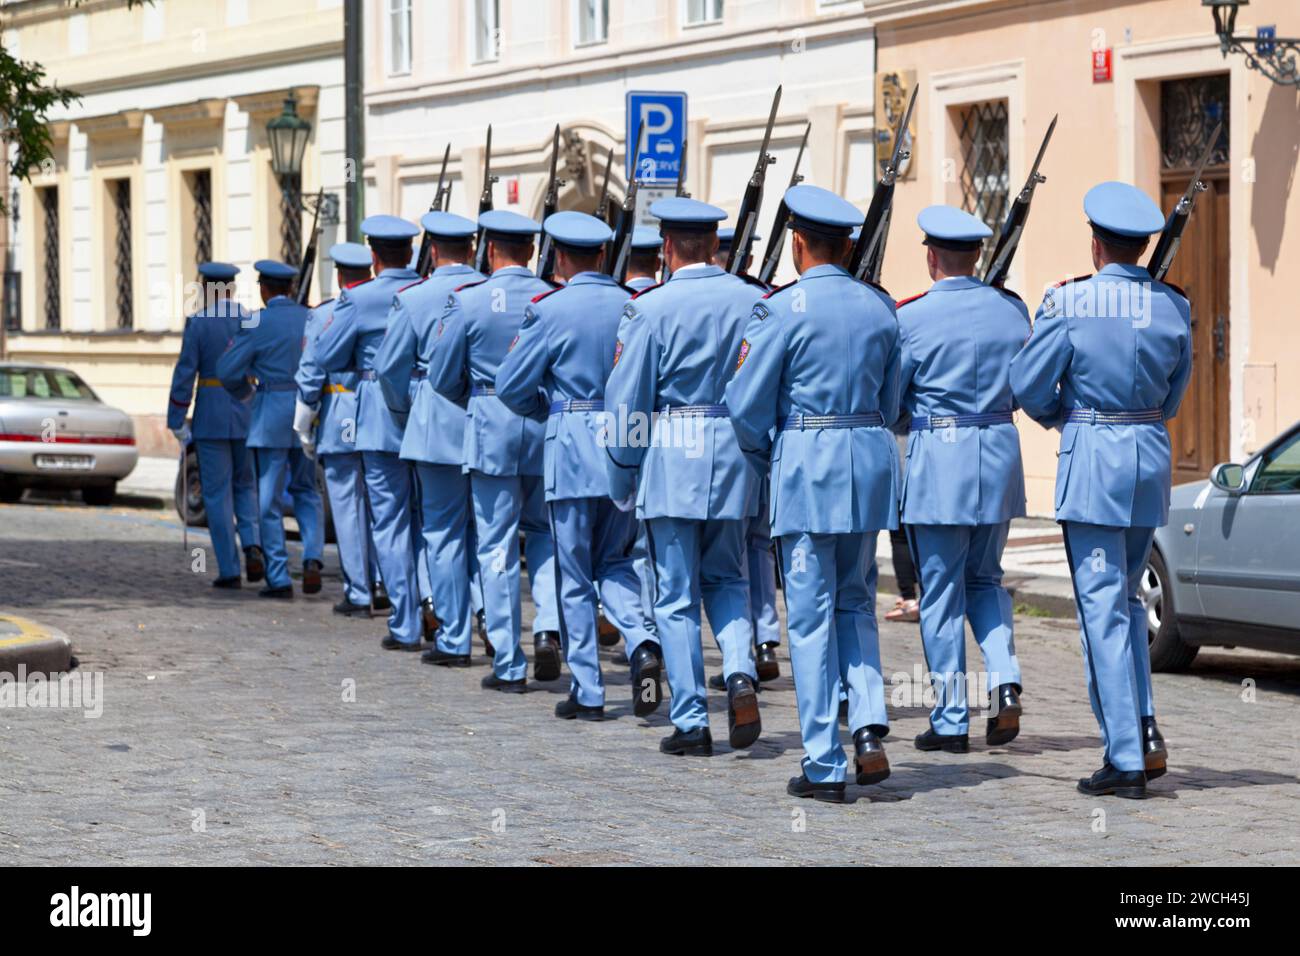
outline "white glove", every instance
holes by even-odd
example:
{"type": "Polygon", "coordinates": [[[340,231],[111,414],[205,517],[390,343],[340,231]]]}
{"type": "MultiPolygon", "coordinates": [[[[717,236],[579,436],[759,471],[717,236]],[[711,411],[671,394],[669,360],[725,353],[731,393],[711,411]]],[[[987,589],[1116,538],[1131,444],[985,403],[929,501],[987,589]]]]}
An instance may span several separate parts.
{"type": "Polygon", "coordinates": [[[620,511],[625,513],[632,512],[635,508],[635,503],[636,495],[635,490],[625,498],[621,499],[617,499],[613,502],[620,511]]]}
{"type": "Polygon", "coordinates": [[[187,445],[192,437],[192,433],[188,424],[184,424],[178,428],[171,430],[179,444],[183,447],[187,445]]]}
{"type": "Polygon", "coordinates": [[[298,437],[304,454],[310,459],[316,458],[316,447],[312,436],[298,433],[298,437]]]}
{"type": "Polygon", "coordinates": [[[300,436],[311,434],[316,416],[319,410],[319,402],[315,405],[308,405],[303,402],[300,397],[295,397],[295,409],[293,425],[293,429],[300,436]]]}

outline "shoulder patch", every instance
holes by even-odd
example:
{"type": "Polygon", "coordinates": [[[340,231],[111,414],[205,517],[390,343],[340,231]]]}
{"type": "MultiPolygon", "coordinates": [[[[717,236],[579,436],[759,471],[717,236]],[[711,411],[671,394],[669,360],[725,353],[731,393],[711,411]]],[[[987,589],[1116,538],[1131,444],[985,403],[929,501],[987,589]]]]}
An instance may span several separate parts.
{"type": "Polygon", "coordinates": [[[507,352],[512,351],[517,344],[520,338],[519,334],[516,334],[511,341],[508,347],[507,352]]]}
{"type": "Polygon", "coordinates": [[[632,298],[636,299],[656,289],[661,288],[664,284],[662,281],[653,285],[647,287],[638,292],[633,293],[632,298]]]}
{"type": "Polygon", "coordinates": [[[530,301],[532,303],[536,303],[558,291],[564,287],[556,285],[557,286],[541,293],[533,297],[530,301]]]}
{"type": "Polygon", "coordinates": [[[924,292],[911,296],[907,297],[898,301],[895,307],[900,308],[910,303],[918,300],[924,297],[928,293],[924,292]]]}
{"type": "Polygon", "coordinates": [[[613,366],[617,366],[623,352],[624,346],[622,340],[617,340],[613,360],[613,366]]]}
{"type": "Polygon", "coordinates": [[[751,349],[751,345],[747,339],[743,339],[739,351],[738,359],[735,370],[739,370],[746,360],[751,349]]]}
{"type": "Polygon", "coordinates": [[[777,293],[789,288],[797,283],[797,279],[779,286],[773,287],[762,296],[763,299],[769,299],[777,293]]]}
{"type": "Polygon", "coordinates": [[[459,292],[482,284],[488,280],[486,279],[481,279],[472,281],[456,287],[452,292],[459,292]]]}
{"type": "Polygon", "coordinates": [[[771,312],[769,308],[761,302],[754,304],[751,314],[751,318],[756,318],[761,321],[763,321],[770,316],[771,312]]]}

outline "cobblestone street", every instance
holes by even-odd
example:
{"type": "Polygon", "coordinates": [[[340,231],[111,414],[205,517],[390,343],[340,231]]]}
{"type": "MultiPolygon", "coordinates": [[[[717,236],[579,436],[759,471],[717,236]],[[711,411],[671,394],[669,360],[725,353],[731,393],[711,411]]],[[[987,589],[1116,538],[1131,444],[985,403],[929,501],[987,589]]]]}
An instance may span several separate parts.
{"type": "MultiPolygon", "coordinates": [[[[1088,705],[1074,620],[1019,617],[1016,643],[1025,678],[1023,735],[1006,748],[985,747],[982,715],[974,715],[970,755],[921,754],[910,743],[927,723],[923,707],[891,706],[891,777],[881,786],[849,789],[850,805],[837,807],[789,798],[783,791],[802,754],[786,647],[781,647],[782,677],[761,694],[764,735],[749,753],[727,748],[725,696],[711,695],[716,755],[711,759],[666,757],[656,747],[669,728],[665,711],[644,722],[631,714],[626,665],[605,651],[611,720],[598,724],[557,721],[551,709],[567,690],[567,678],[518,697],[483,692],[481,643],[470,670],[443,670],[379,648],[384,622],[344,620],[329,611],[340,590],[336,554],[328,547],[325,592],[287,604],[260,601],[253,589],[221,594],[191,570],[173,512],[31,501],[0,508],[0,608],[60,629],[71,636],[82,674],[103,672],[103,716],[88,720],[79,709],[0,709],[0,864],[238,863],[837,864],[1300,864],[1300,659],[1219,649],[1204,651],[1188,673],[1155,675],[1158,715],[1171,749],[1170,770],[1145,802],[1087,799],[1073,785],[1099,765],[1099,737],[1088,705]]],[[[924,668],[916,626],[885,624],[881,632],[886,678],[924,668]]],[[[721,658],[708,638],[707,669],[716,673],[721,658]]],[[[205,533],[191,532],[191,547],[207,545],[205,533]]]]}

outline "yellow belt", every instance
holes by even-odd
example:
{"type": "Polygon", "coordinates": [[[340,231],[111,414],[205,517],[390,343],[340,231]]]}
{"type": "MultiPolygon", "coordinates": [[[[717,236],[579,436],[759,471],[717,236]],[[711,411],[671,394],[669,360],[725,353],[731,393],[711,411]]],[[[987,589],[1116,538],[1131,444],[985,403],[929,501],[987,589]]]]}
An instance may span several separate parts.
{"type": "Polygon", "coordinates": [[[330,394],[336,394],[351,393],[353,390],[339,384],[329,384],[324,387],[324,392],[330,394]]]}
{"type": "Polygon", "coordinates": [[[218,378],[200,378],[198,381],[198,387],[222,387],[222,381],[218,378]]]}

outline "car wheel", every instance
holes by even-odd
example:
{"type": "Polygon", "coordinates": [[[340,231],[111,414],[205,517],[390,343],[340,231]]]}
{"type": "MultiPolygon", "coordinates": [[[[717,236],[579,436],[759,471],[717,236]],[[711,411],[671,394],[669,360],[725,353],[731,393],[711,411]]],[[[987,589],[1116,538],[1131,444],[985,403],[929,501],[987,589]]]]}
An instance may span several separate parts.
{"type": "Polygon", "coordinates": [[[24,492],[24,488],[20,483],[0,478],[0,502],[13,504],[20,501],[24,492]]]}
{"type": "MultiPolygon", "coordinates": [[[[185,502],[188,513],[188,525],[192,527],[206,527],[207,523],[202,494],[202,487],[199,473],[197,451],[191,446],[187,452],[185,469],[189,484],[188,497],[185,502]]],[[[182,507],[182,474],[178,471],[174,489],[174,504],[178,517],[185,521],[186,514],[182,507]]]]}
{"type": "Polygon", "coordinates": [[[88,506],[103,507],[111,506],[115,498],[116,490],[116,482],[103,485],[93,485],[85,486],[81,489],[83,500],[88,506]]]}
{"type": "Polygon", "coordinates": [[[1179,633],[1168,572],[1162,555],[1153,548],[1139,584],[1138,592],[1146,619],[1151,669],[1155,671],[1171,671],[1186,668],[1197,655],[1199,648],[1183,641],[1179,633]]]}

